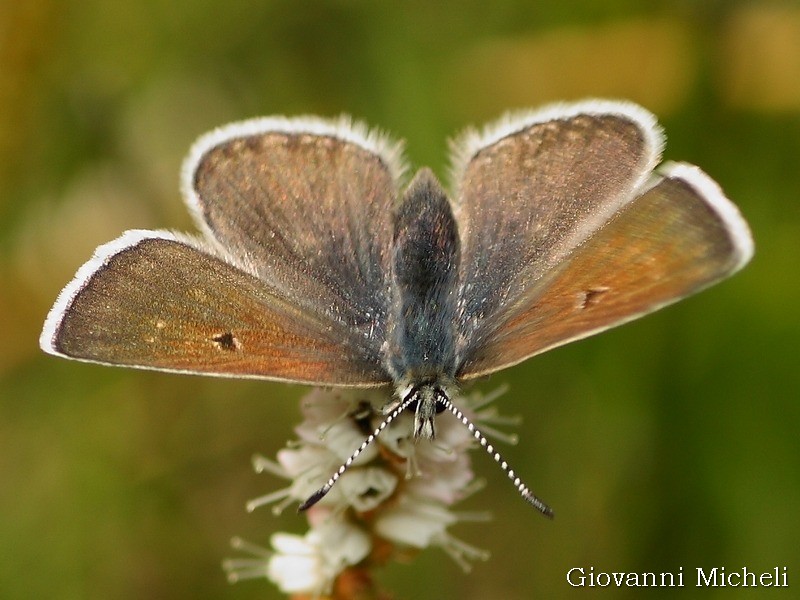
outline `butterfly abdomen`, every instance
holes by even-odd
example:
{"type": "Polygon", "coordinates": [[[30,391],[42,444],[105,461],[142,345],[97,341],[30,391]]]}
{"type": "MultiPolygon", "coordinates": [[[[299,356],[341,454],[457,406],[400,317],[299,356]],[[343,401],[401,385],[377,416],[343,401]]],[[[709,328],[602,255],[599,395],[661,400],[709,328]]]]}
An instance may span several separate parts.
{"type": "Polygon", "coordinates": [[[455,369],[455,333],[456,289],[460,249],[457,226],[446,194],[431,171],[423,168],[415,177],[408,188],[396,215],[392,255],[394,311],[391,317],[390,334],[386,357],[388,369],[397,382],[412,375],[414,379],[443,377],[452,379],[455,369]]]}

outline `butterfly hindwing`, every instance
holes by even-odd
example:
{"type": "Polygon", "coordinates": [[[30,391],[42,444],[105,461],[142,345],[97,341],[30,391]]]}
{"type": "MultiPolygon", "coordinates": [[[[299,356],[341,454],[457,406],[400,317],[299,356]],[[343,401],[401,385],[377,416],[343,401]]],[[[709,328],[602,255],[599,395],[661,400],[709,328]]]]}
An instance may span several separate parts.
{"type": "Polygon", "coordinates": [[[166,232],[132,231],[101,248],[64,291],[47,319],[41,341],[42,347],[51,353],[86,361],[172,371],[345,385],[373,385],[385,382],[380,362],[360,336],[331,320],[305,312],[259,279],[204,251],[200,246],[166,232]]]}

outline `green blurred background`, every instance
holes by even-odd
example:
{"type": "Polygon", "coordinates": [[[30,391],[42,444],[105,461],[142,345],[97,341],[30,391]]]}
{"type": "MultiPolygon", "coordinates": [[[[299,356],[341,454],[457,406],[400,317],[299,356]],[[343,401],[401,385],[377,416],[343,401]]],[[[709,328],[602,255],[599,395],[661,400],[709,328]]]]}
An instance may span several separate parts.
{"type": "MultiPolygon", "coordinates": [[[[182,155],[197,135],[227,121],[263,114],[352,114],[407,140],[409,158],[445,174],[448,136],[510,109],[591,96],[630,98],[658,114],[669,135],[665,158],[695,162],[716,178],[750,221],[756,241],[755,261],[735,278],[642,321],[544,355],[480,384],[487,391],[507,381],[512,387],[500,402],[504,414],[522,414],[521,444],[505,449],[508,458],[558,514],[550,523],[525,505],[486,456],[474,455],[476,470],[490,485],[463,505],[495,512],[493,523],[457,525],[453,534],[492,551],[492,559],[465,576],[439,549],[424,551],[410,564],[393,564],[380,572],[380,581],[400,598],[478,598],[583,597],[587,590],[568,588],[565,573],[575,565],[609,571],[684,571],[690,587],[695,567],[762,570],[788,565],[795,595],[800,584],[800,363],[800,267],[800,8],[796,2],[598,0],[594,1],[332,2],[32,0],[0,3],[0,304],[5,341],[0,348],[0,598],[269,598],[281,596],[265,579],[229,586],[219,566],[233,534],[266,545],[273,530],[305,531],[305,523],[290,511],[276,519],[267,508],[247,515],[244,502],[284,483],[251,471],[249,460],[255,451],[273,455],[292,435],[302,388],[254,382],[223,381],[86,365],[44,356],[36,345],[42,321],[58,292],[96,247],[131,227],[193,229],[177,190],[182,155]]],[[[685,596],[728,598],[732,590],[685,589],[685,596]]],[[[611,590],[601,597],[631,597],[636,590],[611,590]]]]}

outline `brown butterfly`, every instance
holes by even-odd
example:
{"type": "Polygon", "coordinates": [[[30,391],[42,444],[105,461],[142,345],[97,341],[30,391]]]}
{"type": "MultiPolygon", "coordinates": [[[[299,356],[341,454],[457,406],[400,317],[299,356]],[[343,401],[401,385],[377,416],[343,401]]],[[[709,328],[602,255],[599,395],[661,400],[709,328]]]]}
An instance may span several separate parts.
{"type": "MultiPolygon", "coordinates": [[[[199,138],[183,168],[183,193],[203,235],[195,237],[164,231],[130,231],[98,249],[61,293],[46,320],[39,344],[48,353],[86,361],[169,371],[235,377],[252,377],[327,386],[394,386],[395,399],[383,424],[303,507],[320,499],[361,451],[404,409],[415,410],[414,437],[434,438],[434,415],[448,409],[473,431],[474,427],[452,402],[461,382],[503,369],[549,349],[640,317],[708,286],[740,269],[752,255],[753,243],[746,223],[715,182],[696,167],[678,162],[657,167],[664,139],[653,115],[631,103],[594,100],[508,116],[479,132],[469,131],[452,144],[451,197],[428,169],[421,169],[405,188],[401,146],[351,120],[263,118],[228,125],[199,138]]],[[[552,513],[487,446],[523,496],[546,515],[552,513]]]]}

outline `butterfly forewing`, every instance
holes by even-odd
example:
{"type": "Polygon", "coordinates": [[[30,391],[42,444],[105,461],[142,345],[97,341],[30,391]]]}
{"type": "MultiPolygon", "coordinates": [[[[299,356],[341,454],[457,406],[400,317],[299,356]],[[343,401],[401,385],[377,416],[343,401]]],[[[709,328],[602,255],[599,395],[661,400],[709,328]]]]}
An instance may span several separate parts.
{"type": "Polygon", "coordinates": [[[386,382],[379,359],[362,336],[329,319],[305,311],[255,277],[165,232],[132,232],[100,249],[85,278],[80,272],[73,288],[67,287],[64,311],[57,304],[47,321],[41,344],[50,352],[82,360],[137,367],[228,376],[247,376],[312,383],[347,385],[374,385],[386,382]]]}
{"type": "Polygon", "coordinates": [[[461,282],[459,302],[460,314],[461,356],[466,357],[488,343],[499,311],[505,310],[561,260],[631,198],[634,191],[656,164],[663,140],[653,117],[642,109],[625,104],[597,102],[577,105],[569,109],[557,108],[501,123],[480,136],[465,139],[455,149],[457,166],[453,169],[459,189],[455,209],[462,238],[461,282]]]}
{"type": "Polygon", "coordinates": [[[698,169],[687,165],[676,165],[665,169],[665,177],[622,209],[557,267],[530,285],[518,301],[492,316],[488,342],[467,359],[459,376],[466,378],[476,377],[514,364],[545,350],[631,320],[695,292],[732,273],[746,263],[752,252],[752,243],[748,229],[735,207],[724,197],[715,183],[698,169]]]}
{"type": "Polygon", "coordinates": [[[266,281],[296,305],[314,313],[323,314],[368,336],[377,350],[383,340],[389,306],[390,270],[389,263],[392,234],[392,215],[402,168],[399,162],[399,147],[367,132],[365,128],[342,119],[338,123],[309,119],[284,120],[270,119],[229,126],[199,140],[186,163],[184,188],[201,227],[236,263],[266,281]]]}

